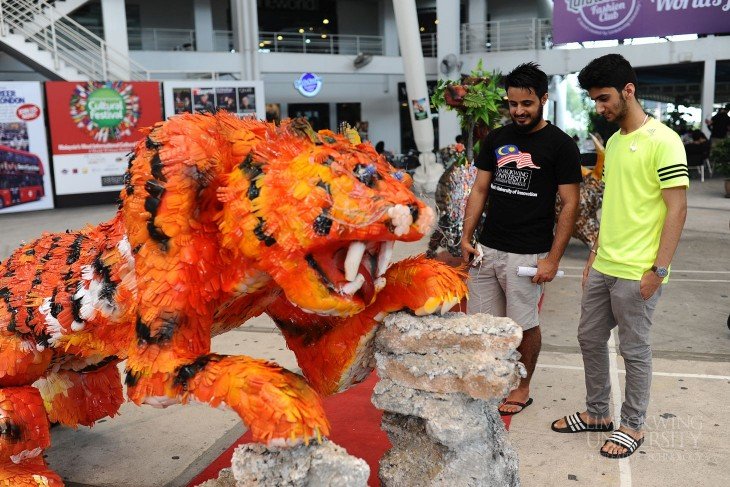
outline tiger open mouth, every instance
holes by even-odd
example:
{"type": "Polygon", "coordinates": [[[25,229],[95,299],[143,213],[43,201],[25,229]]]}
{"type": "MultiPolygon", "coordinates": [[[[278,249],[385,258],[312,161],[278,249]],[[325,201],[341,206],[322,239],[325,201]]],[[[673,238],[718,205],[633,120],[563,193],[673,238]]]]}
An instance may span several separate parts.
{"type": "Polygon", "coordinates": [[[324,286],[333,292],[349,298],[360,299],[365,306],[370,305],[377,294],[385,285],[385,273],[392,260],[394,241],[354,241],[343,247],[322,249],[311,253],[306,256],[306,261],[319,277],[324,286]]]}

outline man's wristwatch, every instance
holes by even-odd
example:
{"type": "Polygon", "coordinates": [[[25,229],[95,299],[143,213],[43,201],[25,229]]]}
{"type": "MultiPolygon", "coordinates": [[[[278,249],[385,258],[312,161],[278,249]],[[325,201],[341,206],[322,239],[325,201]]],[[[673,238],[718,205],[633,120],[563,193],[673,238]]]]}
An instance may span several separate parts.
{"type": "Polygon", "coordinates": [[[655,265],[651,267],[651,271],[655,273],[658,277],[663,278],[667,277],[669,272],[667,268],[665,267],[659,267],[655,265]]]}

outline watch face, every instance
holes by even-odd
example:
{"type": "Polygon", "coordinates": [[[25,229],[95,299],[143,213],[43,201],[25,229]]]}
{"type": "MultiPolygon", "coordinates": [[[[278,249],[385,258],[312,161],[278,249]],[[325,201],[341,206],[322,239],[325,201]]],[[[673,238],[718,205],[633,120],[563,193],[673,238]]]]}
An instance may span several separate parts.
{"type": "Polygon", "coordinates": [[[656,271],[654,272],[658,275],[656,276],[663,278],[667,276],[668,274],[668,269],[663,267],[657,267],[656,271]]]}

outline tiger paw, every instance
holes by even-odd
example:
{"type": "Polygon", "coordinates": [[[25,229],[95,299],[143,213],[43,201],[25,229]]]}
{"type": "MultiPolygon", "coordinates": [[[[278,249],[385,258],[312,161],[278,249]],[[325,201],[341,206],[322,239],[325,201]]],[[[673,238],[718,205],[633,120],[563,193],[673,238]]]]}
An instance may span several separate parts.
{"type": "Polygon", "coordinates": [[[397,262],[389,268],[386,274],[386,286],[379,297],[382,302],[384,312],[393,312],[405,308],[411,309],[418,316],[432,314],[438,312],[442,314],[449,311],[464,298],[469,296],[465,282],[468,274],[461,268],[454,268],[442,262],[421,255],[397,262]]]}

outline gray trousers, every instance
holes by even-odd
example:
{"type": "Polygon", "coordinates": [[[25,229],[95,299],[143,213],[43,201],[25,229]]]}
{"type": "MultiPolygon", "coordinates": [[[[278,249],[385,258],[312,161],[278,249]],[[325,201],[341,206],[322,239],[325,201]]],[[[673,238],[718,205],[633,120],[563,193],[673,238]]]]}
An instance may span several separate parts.
{"type": "Polygon", "coordinates": [[[611,388],[609,369],[609,352],[607,344],[612,329],[618,325],[619,351],[624,360],[626,371],[625,398],[621,410],[621,424],[634,430],[641,430],[644,424],[649,400],[652,374],[652,356],[650,344],[651,319],[662,290],[661,286],[650,299],[644,300],[640,295],[640,281],[612,277],[591,269],[583,292],[578,337],[584,362],[587,412],[595,418],[606,418],[610,416],[609,407],[611,388]]]}

